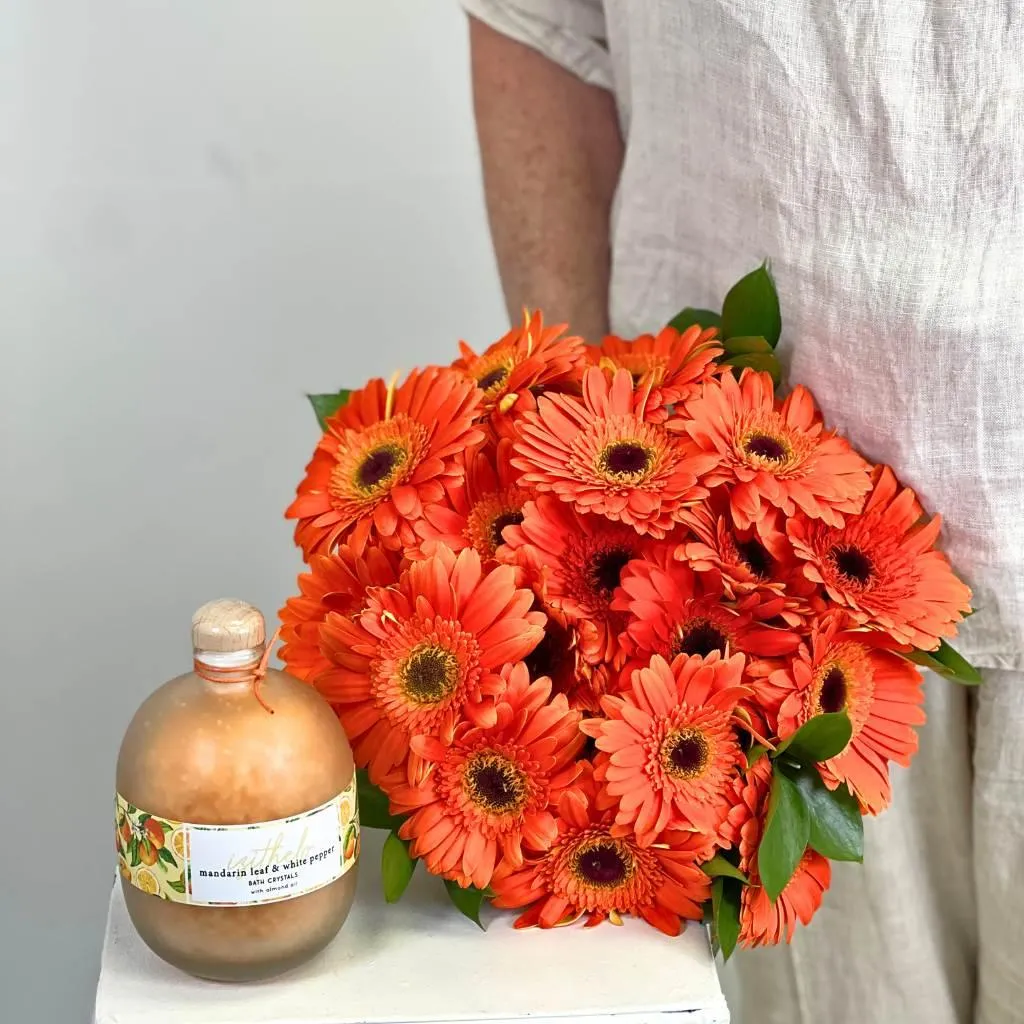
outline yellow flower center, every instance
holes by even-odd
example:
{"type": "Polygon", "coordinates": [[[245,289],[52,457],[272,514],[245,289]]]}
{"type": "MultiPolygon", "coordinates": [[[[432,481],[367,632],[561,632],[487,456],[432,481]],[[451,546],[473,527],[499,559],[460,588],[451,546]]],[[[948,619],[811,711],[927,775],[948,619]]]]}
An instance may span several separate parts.
{"type": "Polygon", "coordinates": [[[529,794],[529,781],[525,773],[507,757],[495,751],[485,750],[473,754],[467,761],[463,777],[463,788],[468,798],[485,812],[493,814],[506,814],[519,812],[526,804],[529,794]]]}
{"type": "Polygon", "coordinates": [[[431,705],[441,703],[455,691],[459,681],[459,662],[454,654],[438,646],[422,644],[412,650],[409,655],[399,666],[399,679],[403,693],[411,702],[420,705],[431,705]]]}
{"type": "Polygon", "coordinates": [[[716,650],[725,657],[727,651],[728,637],[722,629],[708,618],[699,617],[691,619],[677,626],[671,650],[671,657],[676,657],[682,653],[688,656],[697,655],[706,657],[716,650]]]}
{"type": "Polygon", "coordinates": [[[367,495],[389,488],[408,461],[408,451],[399,444],[385,443],[370,449],[356,466],[354,481],[355,487],[362,493],[367,495]]]}
{"type": "Polygon", "coordinates": [[[475,503],[468,516],[465,535],[476,550],[485,558],[493,558],[498,547],[504,544],[503,530],[508,526],[522,524],[524,517],[521,507],[525,501],[526,495],[514,489],[487,495],[475,503]]]}
{"type": "Polygon", "coordinates": [[[845,710],[847,699],[847,683],[845,675],[841,667],[836,665],[828,669],[821,680],[817,698],[817,704],[821,713],[835,713],[845,710]]]}
{"type": "Polygon", "coordinates": [[[874,691],[874,673],[869,649],[853,642],[846,642],[835,647],[816,669],[810,685],[805,692],[801,722],[822,714],[845,712],[850,719],[853,738],[858,735],[869,717],[874,691]]]}
{"type": "Polygon", "coordinates": [[[504,543],[503,530],[509,526],[521,524],[524,519],[524,515],[522,511],[507,511],[496,517],[492,522],[490,528],[492,545],[496,548],[500,546],[504,543]]]}
{"type": "Polygon", "coordinates": [[[692,780],[698,778],[705,773],[712,761],[713,750],[707,736],[698,729],[687,728],[671,732],[663,741],[660,752],[660,756],[663,769],[672,778],[682,780],[692,780]]]}
{"type": "Polygon", "coordinates": [[[653,448],[637,439],[620,439],[607,444],[599,451],[596,462],[597,472],[619,483],[626,482],[641,482],[649,476],[655,466],[655,452],[653,448]]]}
{"type": "Polygon", "coordinates": [[[761,413],[752,416],[738,425],[734,439],[734,452],[736,457],[752,469],[787,478],[803,475],[808,469],[807,461],[812,455],[817,443],[814,433],[803,433],[789,426],[779,413],[761,413]]]}
{"type": "Polygon", "coordinates": [[[515,354],[511,350],[506,349],[497,353],[481,358],[470,368],[469,372],[476,381],[478,387],[483,390],[487,399],[493,400],[505,390],[511,373],[516,364],[515,354]]]}
{"type": "Polygon", "coordinates": [[[484,375],[478,382],[478,386],[485,391],[496,389],[507,379],[509,372],[508,367],[502,365],[496,367],[484,375]]]}
{"type": "Polygon", "coordinates": [[[777,466],[788,460],[792,454],[792,448],[784,438],[779,436],[757,431],[749,434],[742,440],[741,447],[751,463],[758,464],[773,464],[777,466]]]}
{"type": "Polygon", "coordinates": [[[570,867],[572,873],[578,881],[589,888],[606,889],[615,889],[627,883],[635,873],[636,863],[631,851],[623,843],[609,837],[600,837],[582,842],[574,853],[570,867]]]}
{"type": "Polygon", "coordinates": [[[395,413],[390,420],[375,422],[361,431],[346,430],[336,453],[337,463],[332,471],[328,490],[335,508],[356,515],[380,502],[393,488],[408,478],[422,459],[429,443],[429,436],[426,428],[403,413],[395,413]]]}

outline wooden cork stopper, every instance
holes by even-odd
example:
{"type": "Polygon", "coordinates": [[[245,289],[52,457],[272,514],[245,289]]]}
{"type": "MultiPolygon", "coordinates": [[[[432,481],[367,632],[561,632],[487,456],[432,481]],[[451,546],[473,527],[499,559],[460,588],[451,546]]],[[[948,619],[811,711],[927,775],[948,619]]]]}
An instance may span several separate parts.
{"type": "Polygon", "coordinates": [[[259,610],[246,602],[229,599],[220,599],[205,604],[195,612],[192,621],[192,638],[193,648],[198,651],[231,652],[256,648],[264,645],[266,636],[264,618],[259,610]]]}

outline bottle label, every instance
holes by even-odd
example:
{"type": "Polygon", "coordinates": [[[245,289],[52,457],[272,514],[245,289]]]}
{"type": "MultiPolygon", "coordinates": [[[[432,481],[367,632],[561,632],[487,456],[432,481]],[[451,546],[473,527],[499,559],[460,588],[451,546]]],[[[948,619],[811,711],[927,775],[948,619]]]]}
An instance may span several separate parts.
{"type": "Polygon", "coordinates": [[[115,804],[116,845],[121,876],[142,891],[174,902],[211,906],[240,906],[270,903],[301,896],[334,882],[355,864],[361,847],[355,772],[349,787],[329,802],[301,814],[273,821],[227,826],[199,825],[170,820],[141,810],[117,794],[115,804]]]}

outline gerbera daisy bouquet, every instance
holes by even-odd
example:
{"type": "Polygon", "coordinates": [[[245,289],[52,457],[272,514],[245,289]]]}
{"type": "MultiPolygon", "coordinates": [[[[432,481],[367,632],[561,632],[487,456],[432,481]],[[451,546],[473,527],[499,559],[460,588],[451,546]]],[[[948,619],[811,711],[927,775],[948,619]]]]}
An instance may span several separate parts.
{"type": "Polygon", "coordinates": [[[443,879],[454,906],[479,923],[482,903],[517,911],[516,926],[595,925],[634,914],[672,936],[688,921],[708,921],[720,950],[790,941],[797,923],[809,924],[830,883],[830,861],[862,858],[862,816],[881,813],[891,800],[890,765],[910,763],[924,719],[921,665],[969,685],[981,678],[947,643],[970,608],[970,594],[936,546],[940,525],[889,467],[873,465],[825,423],[812,395],[801,385],[781,394],[775,351],[781,328],[778,299],[766,266],[731,288],[720,314],[687,308],[658,334],[590,346],[534,313],[480,354],[463,343],[454,362],[312,399],[323,433],[288,512],[308,567],[281,613],[284,663],[332,703],[352,743],[360,775],[362,824],[387,829],[381,870],[386,899],[398,900],[417,864],[443,879]]]}

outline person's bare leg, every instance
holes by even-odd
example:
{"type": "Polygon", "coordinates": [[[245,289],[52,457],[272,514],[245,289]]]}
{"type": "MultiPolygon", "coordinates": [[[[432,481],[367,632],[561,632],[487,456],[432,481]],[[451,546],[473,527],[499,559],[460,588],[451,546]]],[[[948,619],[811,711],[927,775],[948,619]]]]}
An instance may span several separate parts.
{"type": "Polygon", "coordinates": [[[523,307],[542,309],[548,322],[568,321],[573,331],[594,342],[607,333],[610,262],[609,213],[622,162],[623,146],[614,99],[609,92],[585,83],[535,51],[470,18],[470,29],[475,110],[490,227],[510,318],[518,322],[523,307]]]}

